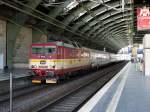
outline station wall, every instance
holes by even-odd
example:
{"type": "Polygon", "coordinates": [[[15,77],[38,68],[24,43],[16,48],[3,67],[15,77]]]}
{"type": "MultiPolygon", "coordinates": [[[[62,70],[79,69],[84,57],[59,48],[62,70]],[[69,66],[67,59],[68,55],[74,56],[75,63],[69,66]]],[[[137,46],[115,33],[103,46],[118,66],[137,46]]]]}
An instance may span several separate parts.
{"type": "Polygon", "coordinates": [[[0,20],[0,69],[3,69],[5,65],[5,62],[6,58],[5,60],[6,56],[6,22],[2,20],[0,20]]]}

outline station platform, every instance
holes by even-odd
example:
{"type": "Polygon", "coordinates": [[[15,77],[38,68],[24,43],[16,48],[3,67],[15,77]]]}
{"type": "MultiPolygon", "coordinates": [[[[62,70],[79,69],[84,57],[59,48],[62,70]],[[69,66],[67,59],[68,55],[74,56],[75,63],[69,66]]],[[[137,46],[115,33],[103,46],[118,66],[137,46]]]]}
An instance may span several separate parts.
{"type": "MultiPolygon", "coordinates": [[[[10,72],[13,74],[13,78],[20,78],[30,76],[29,72],[31,71],[27,69],[22,69],[18,68],[20,69],[14,69],[10,72]]],[[[9,79],[10,71],[8,70],[9,71],[0,70],[0,81],[4,81],[9,79]]]]}
{"type": "Polygon", "coordinates": [[[150,77],[145,76],[144,74],[135,68],[135,64],[130,62],[114,77],[100,90],[81,108],[80,108],[78,112],[150,112],[150,77]]]}

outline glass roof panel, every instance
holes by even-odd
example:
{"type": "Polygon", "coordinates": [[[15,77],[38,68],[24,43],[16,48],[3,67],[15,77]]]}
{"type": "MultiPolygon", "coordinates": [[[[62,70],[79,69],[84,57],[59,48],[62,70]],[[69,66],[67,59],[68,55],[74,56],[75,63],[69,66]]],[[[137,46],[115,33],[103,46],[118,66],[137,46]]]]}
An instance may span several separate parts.
{"type": "Polygon", "coordinates": [[[83,10],[85,11],[83,11],[77,15],[74,19],[74,21],[86,13],[88,11],[83,10]]]}
{"type": "Polygon", "coordinates": [[[90,17],[84,20],[86,22],[90,21],[93,17],[90,17]]]}
{"type": "Polygon", "coordinates": [[[102,0],[105,2],[112,1],[110,0],[102,0]]]}
{"type": "Polygon", "coordinates": [[[106,9],[102,11],[99,11],[97,14],[96,12],[96,16],[101,14],[105,12],[106,10],[106,9]]]}
{"type": "Polygon", "coordinates": [[[71,3],[69,4],[68,5],[65,9],[66,12],[72,9],[78,5],[80,3],[75,0],[71,1],[73,2],[69,2],[71,3]]]}
{"type": "Polygon", "coordinates": [[[82,11],[84,12],[79,13],[78,17],[79,17],[85,14],[87,11],[82,11]]]}
{"type": "Polygon", "coordinates": [[[91,6],[91,10],[92,9],[100,5],[101,4],[95,4],[91,6]]]}
{"type": "Polygon", "coordinates": [[[87,0],[71,0],[73,1],[69,3],[71,4],[66,5],[68,6],[64,8],[65,12],[67,12],[72,9],[74,8],[81,3],[85,1],[89,1],[87,0]]]}

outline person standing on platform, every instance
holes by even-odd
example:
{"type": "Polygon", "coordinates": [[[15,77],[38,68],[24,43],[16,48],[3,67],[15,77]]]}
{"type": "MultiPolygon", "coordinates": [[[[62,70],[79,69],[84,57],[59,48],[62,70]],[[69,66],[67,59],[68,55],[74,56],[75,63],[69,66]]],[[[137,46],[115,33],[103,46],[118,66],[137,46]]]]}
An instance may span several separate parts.
{"type": "Polygon", "coordinates": [[[140,71],[143,72],[144,68],[144,60],[142,58],[140,61],[140,71]]]}
{"type": "Polygon", "coordinates": [[[136,72],[138,70],[138,66],[139,62],[138,64],[138,58],[135,58],[134,60],[136,72]]]}

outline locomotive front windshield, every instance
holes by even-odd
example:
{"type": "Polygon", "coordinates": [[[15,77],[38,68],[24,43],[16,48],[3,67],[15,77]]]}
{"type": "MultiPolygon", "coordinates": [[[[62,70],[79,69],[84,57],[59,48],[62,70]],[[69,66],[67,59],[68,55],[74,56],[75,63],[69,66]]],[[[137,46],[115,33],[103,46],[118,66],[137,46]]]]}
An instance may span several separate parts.
{"type": "Polygon", "coordinates": [[[52,54],[56,52],[56,48],[53,46],[49,47],[51,46],[47,46],[45,47],[44,48],[44,54],[52,54]]]}
{"type": "Polygon", "coordinates": [[[54,54],[56,51],[56,47],[54,46],[33,46],[32,49],[32,54],[34,54],[39,55],[37,54],[41,55],[40,54],[44,55],[49,54],[54,54]]]}

